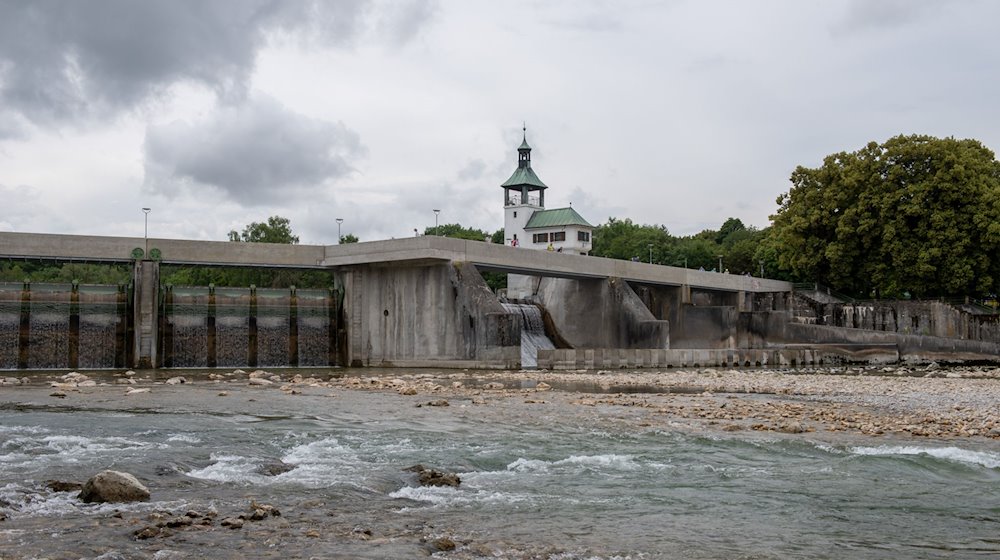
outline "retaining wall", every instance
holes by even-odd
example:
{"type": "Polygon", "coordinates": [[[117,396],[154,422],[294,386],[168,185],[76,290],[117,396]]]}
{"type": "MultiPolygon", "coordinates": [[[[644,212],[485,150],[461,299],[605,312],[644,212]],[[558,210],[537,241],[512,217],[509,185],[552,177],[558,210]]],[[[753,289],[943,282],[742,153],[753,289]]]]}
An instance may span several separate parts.
{"type": "Polygon", "coordinates": [[[670,350],[601,348],[538,350],[538,369],[557,370],[627,369],[686,367],[788,367],[808,365],[831,365],[852,363],[863,364],[888,364],[899,362],[899,354],[894,345],[852,345],[847,344],[822,347],[796,347],[765,349],[740,349],[718,350],[696,349],[670,350]]]}

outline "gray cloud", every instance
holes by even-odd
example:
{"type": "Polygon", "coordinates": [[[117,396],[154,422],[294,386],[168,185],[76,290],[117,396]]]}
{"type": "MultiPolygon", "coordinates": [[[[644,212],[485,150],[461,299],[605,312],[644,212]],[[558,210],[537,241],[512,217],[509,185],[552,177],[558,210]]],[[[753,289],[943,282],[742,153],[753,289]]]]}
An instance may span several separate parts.
{"type": "Polygon", "coordinates": [[[378,32],[394,45],[402,45],[414,39],[438,11],[437,4],[432,0],[413,0],[406,2],[395,2],[391,9],[384,10],[376,25],[378,32]]]}
{"type": "Polygon", "coordinates": [[[4,202],[4,210],[0,217],[0,231],[18,231],[17,224],[28,223],[35,218],[45,213],[44,207],[40,204],[38,192],[34,189],[25,185],[11,186],[0,185],[0,197],[4,202]]]}
{"type": "Polygon", "coordinates": [[[19,139],[24,138],[26,134],[26,124],[21,116],[15,112],[0,110],[0,140],[19,139]]]}
{"type": "Polygon", "coordinates": [[[614,32],[621,31],[624,27],[621,15],[623,9],[632,9],[641,8],[641,5],[624,5],[620,2],[610,2],[606,0],[573,0],[569,2],[544,3],[539,6],[543,14],[541,20],[545,24],[557,28],[584,33],[601,32],[614,32]]]}
{"type": "Polygon", "coordinates": [[[400,14],[387,32],[390,44],[411,39],[433,13],[427,0],[414,0],[402,5],[371,0],[148,0],[93,0],[86,2],[40,0],[29,2],[11,1],[0,3],[0,102],[41,125],[92,118],[104,118],[166,92],[173,83],[192,82],[214,90],[224,101],[242,100],[247,93],[258,50],[272,39],[291,38],[304,42],[337,45],[350,44],[385,19],[384,13],[400,14]]]}
{"type": "Polygon", "coordinates": [[[145,144],[145,187],[148,191],[173,197],[186,187],[214,187],[232,199],[246,205],[280,200],[291,192],[303,193],[322,188],[328,183],[352,173],[350,161],[366,153],[357,134],[342,125],[314,119],[292,112],[275,101],[265,98],[234,107],[224,107],[203,121],[194,123],[180,122],[147,128],[145,144]]]}
{"type": "Polygon", "coordinates": [[[474,160],[470,160],[463,168],[458,171],[457,176],[460,181],[474,181],[482,178],[488,165],[481,159],[476,159],[474,160]]]}
{"type": "Polygon", "coordinates": [[[930,9],[934,9],[944,2],[932,2],[917,0],[852,0],[849,5],[842,20],[834,24],[832,32],[836,35],[846,35],[864,31],[903,26],[918,20],[930,9]]]}

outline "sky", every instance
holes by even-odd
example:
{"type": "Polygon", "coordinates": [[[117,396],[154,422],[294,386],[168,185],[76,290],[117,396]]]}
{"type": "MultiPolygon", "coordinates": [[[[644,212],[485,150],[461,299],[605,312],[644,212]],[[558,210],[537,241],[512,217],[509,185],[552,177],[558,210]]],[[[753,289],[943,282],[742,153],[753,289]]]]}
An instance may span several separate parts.
{"type": "Polygon", "coordinates": [[[228,232],[276,215],[286,217],[303,244],[334,244],[338,229],[366,241],[411,236],[435,224],[458,223],[492,232],[503,227],[503,183],[514,170],[525,125],[534,169],[547,186],[547,208],[571,206],[595,226],[614,218],[664,226],[676,236],[717,228],[730,216],[759,228],[767,227],[795,166],[820,167],[825,156],[905,134],[978,139],[994,151],[1000,150],[1000,3],[989,0],[548,0],[87,0],[0,0],[0,231],[142,237],[210,240],[226,240],[228,232]]]}

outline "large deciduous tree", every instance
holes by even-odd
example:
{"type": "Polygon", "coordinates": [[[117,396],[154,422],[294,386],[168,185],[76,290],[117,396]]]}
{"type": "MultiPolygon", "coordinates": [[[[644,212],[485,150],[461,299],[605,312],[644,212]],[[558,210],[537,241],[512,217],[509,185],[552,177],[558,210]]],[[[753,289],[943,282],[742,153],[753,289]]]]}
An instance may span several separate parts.
{"type": "Polygon", "coordinates": [[[264,223],[253,222],[245,227],[241,234],[234,230],[230,231],[228,235],[230,241],[239,242],[252,242],[286,244],[299,244],[299,237],[292,233],[289,219],[279,216],[272,216],[264,223]]]}
{"type": "Polygon", "coordinates": [[[1000,165],[993,152],[977,141],[915,135],[894,137],[882,144],[872,142],[856,152],[828,155],[820,168],[797,167],[791,175],[792,189],[778,198],[779,209],[773,217],[772,240],[779,248],[779,262],[798,276],[812,278],[842,291],[861,295],[896,297],[908,294],[917,297],[969,295],[995,293],[1000,285],[1000,165]]]}

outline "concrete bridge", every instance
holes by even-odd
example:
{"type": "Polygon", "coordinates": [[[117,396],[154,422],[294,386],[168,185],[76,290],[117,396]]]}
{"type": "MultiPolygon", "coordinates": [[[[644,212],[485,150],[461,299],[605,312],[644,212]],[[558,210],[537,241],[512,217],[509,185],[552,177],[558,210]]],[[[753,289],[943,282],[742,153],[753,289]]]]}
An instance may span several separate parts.
{"type": "MultiPolygon", "coordinates": [[[[640,348],[669,349],[672,321],[674,344],[701,345],[693,330],[685,328],[685,307],[699,306],[705,310],[724,308],[741,312],[763,307],[782,309],[792,288],[787,282],[586,256],[524,249],[475,241],[429,236],[342,245],[294,245],[17,233],[0,233],[0,258],[129,263],[133,266],[133,353],[136,366],[154,367],[161,364],[161,309],[160,264],[328,269],[343,292],[342,331],[346,363],[353,365],[428,365],[474,367],[515,367],[520,365],[520,319],[506,310],[482,280],[480,269],[528,276],[534,280],[532,299],[547,308],[552,328],[558,330],[565,344],[574,347],[640,348]]],[[[712,333],[710,344],[733,344],[733,333],[712,333]]],[[[707,321],[730,321],[728,316],[692,318],[692,329],[707,321]]]]}
{"type": "Polygon", "coordinates": [[[130,263],[141,259],[153,249],[158,249],[161,256],[157,261],[168,264],[223,266],[276,267],[324,269],[368,265],[402,264],[411,265],[463,262],[476,265],[479,269],[525,275],[575,279],[614,278],[657,285],[686,286],[696,289],[729,292],[791,292],[792,286],[787,282],[597,257],[523,249],[482,242],[433,236],[428,236],[339,245],[291,245],[144,238],[64,235],[0,232],[0,259],[49,259],[66,261],[130,263]],[[132,254],[137,247],[144,253],[138,259],[132,254]]]}

